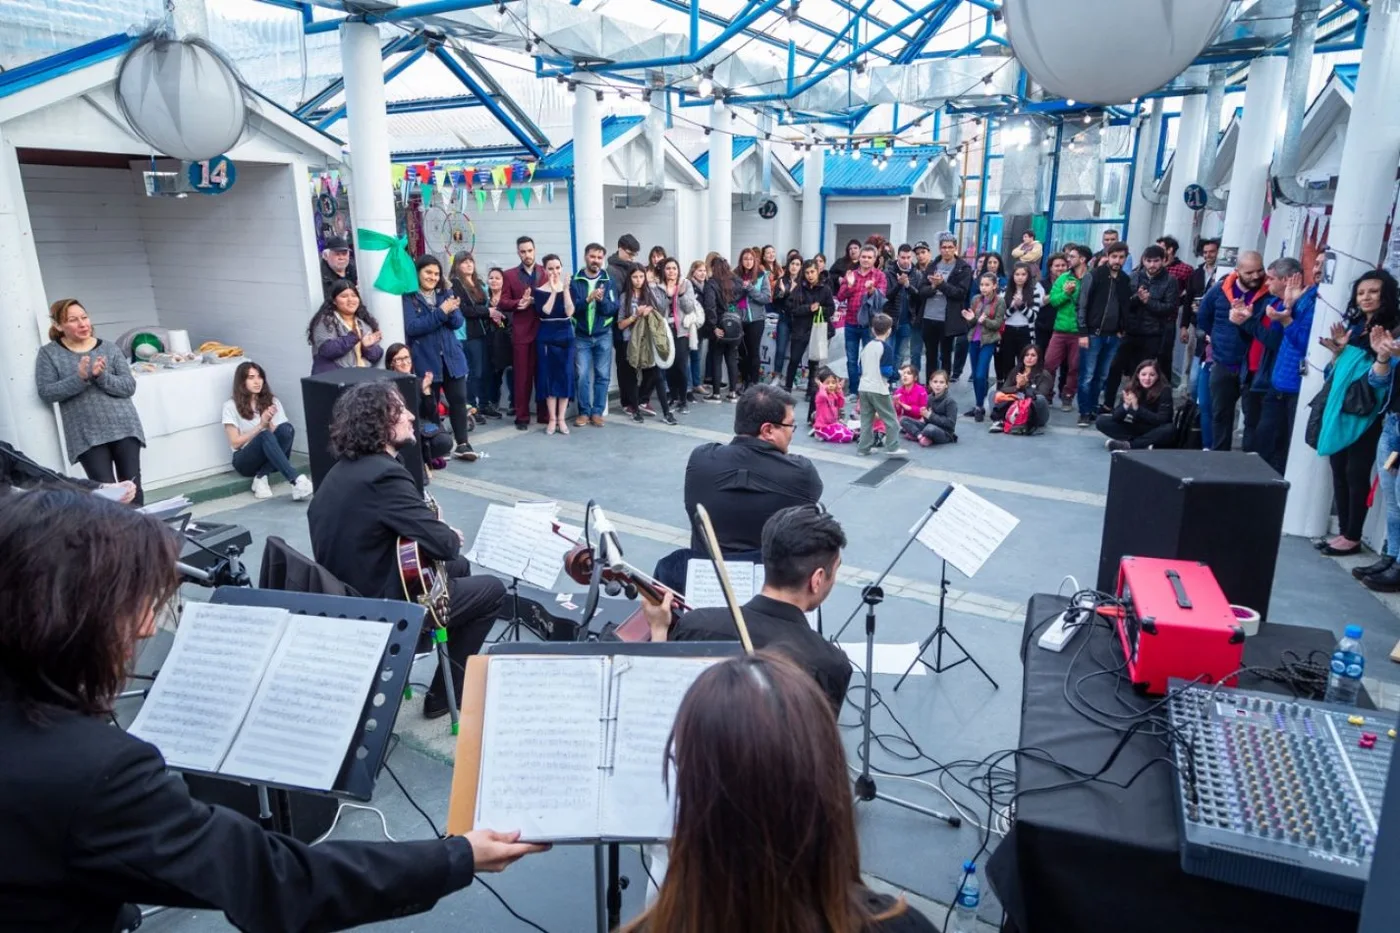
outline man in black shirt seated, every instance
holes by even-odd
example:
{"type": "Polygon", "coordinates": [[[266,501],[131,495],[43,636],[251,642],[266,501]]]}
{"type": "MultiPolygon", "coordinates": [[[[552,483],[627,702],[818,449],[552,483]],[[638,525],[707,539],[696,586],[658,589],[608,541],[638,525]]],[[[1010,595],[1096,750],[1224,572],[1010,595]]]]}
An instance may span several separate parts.
{"type": "MultiPolygon", "coordinates": [[[[720,548],[727,555],[760,549],[765,524],[772,515],[785,507],[819,502],[824,488],[815,466],[805,457],[787,453],[795,429],[793,396],[779,387],[760,384],[747,389],[737,402],[733,439],[728,444],[710,443],[694,448],[687,464],[684,487],[685,510],[693,528],[697,502],[704,505],[710,516],[720,548]]],[[[700,557],[706,550],[698,531],[693,530],[691,547],[700,557]]]]}
{"type": "MultiPolygon", "coordinates": [[[[470,577],[470,563],[461,557],[462,534],[440,520],[420,494],[407,468],[397,459],[397,451],[415,442],[414,418],[396,387],[386,382],[358,384],[343,393],[334,406],[330,433],[332,450],[339,458],[318,486],[308,512],[314,560],[342,582],[369,598],[404,599],[396,548],[400,537],[416,542],[423,558],[445,562],[451,597],[448,644],[456,695],[460,700],[465,659],[479,651],[505,598],[505,586],[497,577],[470,577]]],[[[440,666],[425,698],[424,715],[433,719],[449,712],[440,666]]]]}
{"type": "MultiPolygon", "coordinates": [[[[741,608],[755,650],[770,647],[783,652],[812,674],[838,714],[852,674],[846,653],[814,631],[804,614],[818,608],[833,588],[846,539],[840,524],[818,504],[785,507],[767,520],[762,531],[762,550],[765,579],[762,591],[741,608]]],[[[672,629],[670,625],[672,597],[668,592],[662,605],[643,603],[653,641],[739,641],[737,628],[728,608],[699,608],[683,615],[672,629]]]]}

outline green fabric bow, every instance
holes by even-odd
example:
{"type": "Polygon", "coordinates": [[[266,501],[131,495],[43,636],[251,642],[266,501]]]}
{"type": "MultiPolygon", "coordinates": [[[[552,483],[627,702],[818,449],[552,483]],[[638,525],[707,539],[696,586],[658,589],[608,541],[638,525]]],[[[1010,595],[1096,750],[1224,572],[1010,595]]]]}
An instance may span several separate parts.
{"type": "Polygon", "coordinates": [[[357,238],[359,247],[364,250],[388,250],[381,269],[374,283],[375,288],[390,294],[401,295],[412,293],[418,289],[418,280],[414,262],[407,249],[408,238],[399,238],[363,228],[357,228],[357,238]]]}

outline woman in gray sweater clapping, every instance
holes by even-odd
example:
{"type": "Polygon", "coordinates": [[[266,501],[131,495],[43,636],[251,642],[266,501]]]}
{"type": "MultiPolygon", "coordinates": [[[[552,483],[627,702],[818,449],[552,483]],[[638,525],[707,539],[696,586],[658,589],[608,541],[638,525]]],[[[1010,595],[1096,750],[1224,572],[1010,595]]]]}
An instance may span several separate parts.
{"type": "Polygon", "coordinates": [[[96,338],[85,309],[75,298],[56,301],[50,307],[50,343],[42,347],[37,357],[35,375],[38,393],[45,403],[58,403],[70,462],[80,463],[89,479],[101,483],[130,481],[136,486],[135,505],[143,505],[140,471],[140,450],[146,444],[138,413],[132,399],[137,386],[125,356],[117,345],[96,338]]]}

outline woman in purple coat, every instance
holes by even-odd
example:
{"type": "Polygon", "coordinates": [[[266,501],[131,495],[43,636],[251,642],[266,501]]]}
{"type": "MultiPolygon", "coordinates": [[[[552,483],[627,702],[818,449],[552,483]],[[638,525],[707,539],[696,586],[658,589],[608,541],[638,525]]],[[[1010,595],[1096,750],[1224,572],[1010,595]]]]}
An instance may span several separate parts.
{"type": "Polygon", "coordinates": [[[308,326],[307,339],[313,350],[312,375],[343,367],[375,366],[384,355],[379,325],[362,301],[355,285],[347,280],[339,280],[330,286],[326,300],[313,316],[308,326]]]}

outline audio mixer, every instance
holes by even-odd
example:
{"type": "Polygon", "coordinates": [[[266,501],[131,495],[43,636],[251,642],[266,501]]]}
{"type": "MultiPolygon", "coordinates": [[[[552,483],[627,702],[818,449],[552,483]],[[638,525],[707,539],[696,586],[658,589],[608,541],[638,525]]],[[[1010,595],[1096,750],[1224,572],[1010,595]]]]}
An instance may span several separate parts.
{"type": "Polygon", "coordinates": [[[1189,873],[1335,907],[1358,911],[1369,875],[1389,763],[1396,741],[1393,715],[1173,679],[1168,712],[1173,731],[1183,869],[1189,873]]]}

